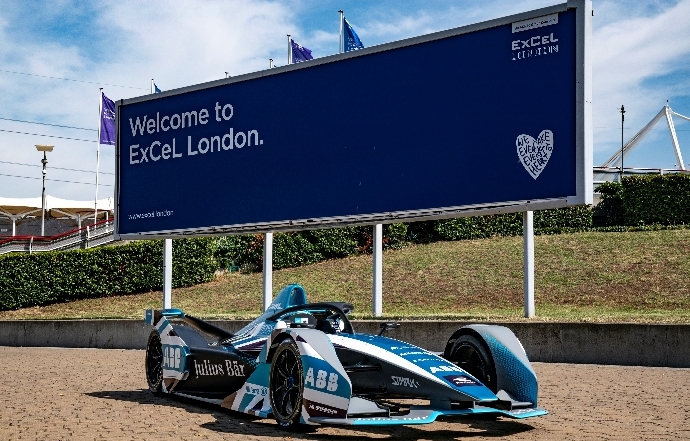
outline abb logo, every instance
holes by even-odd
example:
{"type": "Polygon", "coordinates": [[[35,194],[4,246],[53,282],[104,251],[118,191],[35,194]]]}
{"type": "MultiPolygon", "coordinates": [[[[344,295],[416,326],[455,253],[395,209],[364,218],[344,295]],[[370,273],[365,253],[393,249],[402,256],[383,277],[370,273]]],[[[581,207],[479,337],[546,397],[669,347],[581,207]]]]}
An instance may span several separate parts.
{"type": "Polygon", "coordinates": [[[327,388],[325,389],[332,392],[337,390],[338,386],[338,382],[339,376],[335,373],[329,373],[324,370],[318,370],[315,378],[314,375],[314,369],[310,367],[306,373],[305,382],[305,386],[309,385],[314,388],[321,389],[327,388]]]}
{"type": "Polygon", "coordinates": [[[163,361],[163,367],[173,369],[179,369],[180,366],[181,352],[179,347],[173,347],[165,346],[164,348],[163,361]]]}

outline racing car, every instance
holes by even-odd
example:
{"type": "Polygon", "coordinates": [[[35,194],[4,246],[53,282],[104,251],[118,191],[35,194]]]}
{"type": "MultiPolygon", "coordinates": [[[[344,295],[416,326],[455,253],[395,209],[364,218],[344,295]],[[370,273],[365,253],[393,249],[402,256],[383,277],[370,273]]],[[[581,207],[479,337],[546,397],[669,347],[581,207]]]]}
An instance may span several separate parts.
{"type": "Polygon", "coordinates": [[[274,418],[283,428],[296,428],[302,425],[410,425],[431,423],[439,416],[491,414],[519,419],[545,415],[547,410],[537,407],[538,381],[521,344],[508,328],[492,325],[472,325],[461,327],[450,336],[443,353],[436,353],[384,335],[399,324],[392,322],[382,323],[380,335],[356,333],[347,316],[354,308],[351,304],[340,302],[308,303],[304,288],[294,283],[282,289],[265,313],[234,334],[177,309],[145,310],[145,321],[154,327],[147,342],[145,365],[147,382],[151,392],[158,395],[170,394],[216,404],[224,408],[265,418],[274,418]]]}

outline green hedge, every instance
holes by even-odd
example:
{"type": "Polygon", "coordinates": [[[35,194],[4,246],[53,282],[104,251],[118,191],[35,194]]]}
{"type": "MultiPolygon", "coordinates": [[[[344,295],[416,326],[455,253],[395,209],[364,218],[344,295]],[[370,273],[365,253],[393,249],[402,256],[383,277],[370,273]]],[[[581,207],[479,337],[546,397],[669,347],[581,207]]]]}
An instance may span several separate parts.
{"type": "MultiPolygon", "coordinates": [[[[0,256],[0,309],[4,310],[89,297],[98,297],[155,290],[162,288],[162,241],[139,241],[120,246],[74,251],[0,256]]],[[[595,210],[590,207],[575,207],[534,212],[534,234],[551,234],[592,230],[598,221],[603,227],[598,231],[631,231],[667,228],[674,225],[690,224],[690,176],[686,175],[625,177],[622,183],[606,183],[597,188],[603,198],[595,210]]],[[[188,286],[212,280],[216,269],[238,266],[247,271],[259,271],[263,265],[263,234],[180,240],[173,241],[173,287],[188,286]]],[[[351,255],[370,252],[373,241],[373,226],[362,226],[332,229],[274,234],[273,268],[278,269],[298,266],[351,255]]],[[[446,240],[478,239],[499,236],[516,236],[522,234],[522,213],[383,225],[383,246],[390,249],[401,248],[407,244],[446,240]]]]}
{"type": "MultiPolygon", "coordinates": [[[[426,232],[425,240],[455,240],[478,239],[499,236],[515,236],[522,235],[523,229],[523,216],[521,212],[512,214],[481,216],[441,220],[430,223],[431,230],[426,232]]],[[[584,206],[549,210],[535,211],[533,220],[535,234],[557,234],[563,232],[583,231],[592,227],[592,207],[584,206]]]]}
{"type": "MultiPolygon", "coordinates": [[[[329,259],[370,252],[373,241],[373,226],[355,227],[275,234],[273,249],[273,269],[279,269],[304,265],[329,259]]],[[[402,223],[388,224],[383,226],[383,245],[385,249],[398,249],[409,243],[424,243],[432,241],[474,239],[497,236],[513,236],[522,234],[522,213],[420,222],[408,224],[402,223]]],[[[216,256],[221,268],[239,267],[248,272],[260,270],[263,266],[263,233],[258,235],[230,236],[219,239],[216,256]]],[[[592,210],[588,207],[576,207],[536,212],[534,213],[535,234],[553,234],[565,231],[581,231],[591,227],[592,219],[592,210]]]]}
{"type": "Polygon", "coordinates": [[[669,225],[690,224],[690,175],[680,174],[672,174],[670,175],[654,175],[627,177],[623,179],[622,191],[621,195],[624,221],[624,225],[635,225],[656,224],[669,225]]]}
{"type": "Polygon", "coordinates": [[[661,225],[677,225],[690,224],[690,175],[682,174],[671,174],[667,175],[650,175],[625,177],[621,183],[609,182],[600,185],[597,190],[601,195],[601,201],[597,206],[595,216],[602,220],[601,225],[610,226],[623,225],[627,226],[656,224],[661,225]]]}
{"type": "MultiPolygon", "coordinates": [[[[12,254],[0,256],[0,310],[14,309],[23,307],[68,301],[81,298],[100,297],[162,289],[162,241],[138,241],[123,245],[82,250],[25,254],[12,254]]],[[[212,280],[218,266],[214,257],[215,239],[202,239],[173,240],[173,287],[189,286],[212,280]]]]}

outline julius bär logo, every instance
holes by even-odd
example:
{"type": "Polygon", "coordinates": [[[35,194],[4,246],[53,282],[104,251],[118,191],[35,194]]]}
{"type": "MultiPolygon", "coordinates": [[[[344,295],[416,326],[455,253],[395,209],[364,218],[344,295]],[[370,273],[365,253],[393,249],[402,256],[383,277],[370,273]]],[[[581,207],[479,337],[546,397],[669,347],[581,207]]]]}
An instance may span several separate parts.
{"type": "Polygon", "coordinates": [[[553,134],[550,130],[543,130],[535,140],[532,136],[524,134],[518,136],[516,140],[517,152],[519,158],[523,166],[530,175],[536,180],[548,163],[554,147],[553,134]]]}
{"type": "Polygon", "coordinates": [[[194,359],[194,366],[197,379],[200,376],[225,376],[223,375],[231,376],[244,377],[245,375],[244,371],[245,365],[237,362],[238,361],[225,360],[225,366],[222,364],[215,364],[208,361],[210,360],[201,360],[198,362],[194,359]]]}

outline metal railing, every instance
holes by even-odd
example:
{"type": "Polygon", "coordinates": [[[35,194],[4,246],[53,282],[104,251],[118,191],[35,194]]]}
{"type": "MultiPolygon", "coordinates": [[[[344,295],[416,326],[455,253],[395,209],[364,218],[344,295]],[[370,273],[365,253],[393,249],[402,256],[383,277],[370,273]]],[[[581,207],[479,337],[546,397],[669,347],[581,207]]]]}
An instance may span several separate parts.
{"type": "Polygon", "coordinates": [[[100,221],[93,225],[83,227],[53,236],[13,236],[0,238],[0,254],[12,252],[26,252],[31,253],[36,252],[90,248],[103,245],[113,241],[114,223],[112,218],[106,220],[100,221]]]}
{"type": "MultiPolygon", "coordinates": [[[[593,167],[593,190],[595,193],[598,186],[605,182],[619,182],[621,178],[621,171],[620,167],[605,167],[593,167]]],[[[625,167],[623,171],[623,176],[629,176],[649,174],[657,174],[661,175],[670,174],[690,174],[690,170],[653,168],[641,168],[625,167]]]]}

